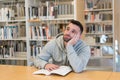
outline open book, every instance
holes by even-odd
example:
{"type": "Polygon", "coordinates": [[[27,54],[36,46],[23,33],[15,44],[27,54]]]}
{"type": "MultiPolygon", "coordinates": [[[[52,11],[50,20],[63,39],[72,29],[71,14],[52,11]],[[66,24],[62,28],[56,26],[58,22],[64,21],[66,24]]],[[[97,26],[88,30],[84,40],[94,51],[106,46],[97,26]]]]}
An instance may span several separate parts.
{"type": "Polygon", "coordinates": [[[58,69],[50,71],[43,69],[33,72],[33,74],[46,74],[44,75],[57,74],[63,76],[67,75],[68,73],[72,71],[72,69],[68,66],[60,66],[58,69]]]}

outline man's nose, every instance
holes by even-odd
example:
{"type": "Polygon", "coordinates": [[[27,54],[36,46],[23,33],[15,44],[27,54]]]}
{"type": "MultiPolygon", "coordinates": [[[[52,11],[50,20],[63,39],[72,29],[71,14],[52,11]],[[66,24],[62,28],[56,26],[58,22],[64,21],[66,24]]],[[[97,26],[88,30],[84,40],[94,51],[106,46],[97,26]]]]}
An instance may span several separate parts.
{"type": "Polygon", "coordinates": [[[68,32],[67,30],[67,34],[70,34],[71,33],[70,29],[68,32]]]}

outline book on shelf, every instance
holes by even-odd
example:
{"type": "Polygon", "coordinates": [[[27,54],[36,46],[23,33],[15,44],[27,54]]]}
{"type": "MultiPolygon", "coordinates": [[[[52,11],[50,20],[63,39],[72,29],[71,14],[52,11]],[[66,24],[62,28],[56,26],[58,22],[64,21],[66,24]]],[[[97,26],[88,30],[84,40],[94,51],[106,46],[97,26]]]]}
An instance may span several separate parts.
{"type": "Polygon", "coordinates": [[[68,2],[62,2],[56,6],[58,6],[58,13],[57,17],[60,18],[69,17],[73,17],[74,11],[74,7],[72,3],[72,1],[68,2]]]}
{"type": "Polygon", "coordinates": [[[43,43],[39,41],[31,41],[30,44],[30,48],[31,52],[30,50],[31,53],[30,54],[31,58],[35,59],[36,57],[36,55],[37,57],[39,53],[40,54],[42,47],[42,45],[43,43]]]}
{"type": "MultiPolygon", "coordinates": [[[[25,6],[24,6],[24,2],[21,3],[12,3],[11,1],[9,4],[4,4],[4,7],[3,6],[1,6],[0,12],[2,13],[0,14],[0,19],[1,21],[16,20],[20,19],[21,17],[25,17],[25,6]]],[[[2,4],[1,5],[2,5],[2,4]]]]}
{"type": "Polygon", "coordinates": [[[105,56],[109,55],[107,56],[112,55],[114,54],[114,48],[111,46],[103,46],[102,48],[102,52],[104,56],[105,56]]]}
{"type": "Polygon", "coordinates": [[[100,48],[101,47],[91,47],[91,56],[94,57],[102,57],[103,55],[102,56],[102,52],[100,48]]]}
{"type": "Polygon", "coordinates": [[[37,71],[33,72],[33,74],[39,74],[50,75],[55,74],[59,75],[64,76],[71,72],[73,70],[68,66],[60,66],[58,69],[50,71],[43,69],[41,69],[37,71]]]}
{"type": "Polygon", "coordinates": [[[15,7],[16,11],[15,9],[16,13],[17,13],[15,18],[17,19],[15,20],[19,19],[17,20],[24,18],[25,16],[25,6],[24,2],[20,2],[22,3],[17,3],[15,7]]]}
{"type": "MultiPolygon", "coordinates": [[[[25,52],[26,52],[26,43],[21,41],[2,41],[0,48],[0,53],[2,54],[0,54],[2,58],[8,58],[17,57],[15,56],[19,53],[16,52],[23,52],[21,53],[25,52]]],[[[21,55],[23,54],[19,54],[21,55]]]]}
{"type": "Polygon", "coordinates": [[[25,37],[26,33],[25,32],[25,26],[21,25],[11,24],[6,24],[8,25],[1,26],[0,29],[0,39],[17,39],[19,37],[20,38],[21,37],[25,37]]]}
{"type": "Polygon", "coordinates": [[[46,19],[47,17],[47,6],[45,5],[41,5],[39,9],[39,13],[40,19],[46,19]]]}
{"type": "Polygon", "coordinates": [[[93,2],[93,0],[85,0],[85,9],[87,10],[88,9],[92,9],[94,5],[93,2]]]}
{"type": "Polygon", "coordinates": [[[14,16],[15,18],[14,14],[15,14],[14,10],[6,7],[7,8],[1,8],[0,11],[1,12],[0,16],[0,20],[4,21],[9,20],[11,20],[14,16]]]}
{"type": "Polygon", "coordinates": [[[53,19],[54,17],[54,10],[55,2],[53,1],[46,1],[47,11],[47,18],[49,19],[53,19]]]}
{"type": "Polygon", "coordinates": [[[101,46],[95,46],[91,47],[91,57],[102,57],[105,56],[103,57],[108,56],[112,56],[114,53],[113,47],[111,46],[104,45],[104,46],[99,47],[101,46]]]}
{"type": "Polygon", "coordinates": [[[72,1],[52,1],[46,0],[48,1],[39,1],[38,4],[40,5],[35,5],[31,4],[31,7],[30,5],[28,9],[29,15],[29,19],[32,19],[37,18],[41,20],[42,19],[47,19],[62,18],[66,17],[71,18],[69,17],[73,18],[74,10],[74,6],[72,1]]]}
{"type": "Polygon", "coordinates": [[[0,39],[4,39],[4,28],[2,26],[0,29],[0,39]]]}
{"type": "Polygon", "coordinates": [[[92,9],[111,9],[112,7],[112,0],[85,0],[85,7],[86,11],[88,9],[94,10],[92,9]]]}
{"type": "Polygon", "coordinates": [[[18,31],[18,37],[25,37],[26,35],[26,26],[24,25],[19,25],[18,28],[19,26],[18,31]]]}
{"type": "Polygon", "coordinates": [[[39,53],[40,55],[41,50],[41,46],[32,45],[31,48],[31,57],[35,59],[36,57],[36,55],[37,57],[39,53]]]}
{"type": "Polygon", "coordinates": [[[38,18],[38,12],[39,14],[38,10],[39,12],[38,7],[32,6],[31,5],[28,9],[29,13],[29,19],[34,19],[38,18]]]}
{"type": "Polygon", "coordinates": [[[96,43],[95,42],[95,38],[91,36],[86,36],[84,40],[87,44],[88,45],[95,45],[96,43]]]}
{"type": "Polygon", "coordinates": [[[86,33],[97,33],[95,34],[99,33],[103,34],[108,33],[112,33],[112,24],[102,23],[100,24],[86,24],[86,33]]]}
{"type": "Polygon", "coordinates": [[[103,11],[105,12],[101,11],[96,11],[98,12],[91,11],[93,12],[85,12],[85,21],[88,22],[94,22],[107,21],[111,21],[113,19],[113,15],[111,11],[103,11]]]}
{"type": "Polygon", "coordinates": [[[104,32],[108,33],[112,33],[113,31],[113,26],[109,24],[108,25],[104,25],[104,32]]]}
{"type": "Polygon", "coordinates": [[[50,23],[48,24],[43,24],[39,26],[30,26],[30,38],[33,39],[51,39],[51,38],[56,36],[56,34],[63,32],[64,27],[65,29],[66,24],[65,23],[57,25],[55,24],[50,23]]]}

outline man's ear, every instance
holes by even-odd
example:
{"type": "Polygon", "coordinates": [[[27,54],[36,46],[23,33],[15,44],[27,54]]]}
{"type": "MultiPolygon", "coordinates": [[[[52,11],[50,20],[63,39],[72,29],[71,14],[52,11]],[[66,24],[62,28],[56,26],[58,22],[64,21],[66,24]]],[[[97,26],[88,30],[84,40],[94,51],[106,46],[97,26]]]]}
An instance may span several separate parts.
{"type": "Polygon", "coordinates": [[[79,38],[81,39],[82,37],[81,33],[79,38]]]}

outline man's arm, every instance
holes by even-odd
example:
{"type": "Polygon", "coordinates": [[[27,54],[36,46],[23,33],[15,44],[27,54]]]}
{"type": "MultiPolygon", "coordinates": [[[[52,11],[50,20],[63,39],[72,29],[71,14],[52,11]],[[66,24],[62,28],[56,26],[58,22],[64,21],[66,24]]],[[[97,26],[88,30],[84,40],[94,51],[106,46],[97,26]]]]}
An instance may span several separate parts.
{"type": "Polygon", "coordinates": [[[87,64],[90,57],[90,50],[89,46],[85,45],[81,40],[81,44],[77,43],[79,44],[76,43],[80,40],[80,36],[81,36],[79,32],[78,34],[77,34],[68,42],[66,46],[67,52],[67,56],[70,64],[75,72],[81,72],[87,64]],[[76,47],[74,50],[73,45],[76,45],[76,47]]]}
{"type": "MultiPolygon", "coordinates": [[[[77,48],[79,49],[75,51],[72,45],[70,45],[66,47],[67,51],[67,55],[69,62],[71,66],[75,72],[81,72],[87,64],[90,57],[90,48],[87,46],[86,46],[82,48],[77,48]]],[[[78,47],[79,47],[79,46],[78,45],[78,47]]]]}
{"type": "Polygon", "coordinates": [[[40,52],[40,53],[36,58],[34,62],[34,65],[39,68],[44,68],[45,66],[48,62],[51,56],[53,45],[52,46],[53,42],[51,41],[47,43],[40,52]]]}
{"type": "Polygon", "coordinates": [[[54,47],[54,41],[50,41],[52,42],[48,42],[44,47],[41,52],[37,57],[34,62],[34,65],[39,68],[43,68],[48,70],[51,71],[55,69],[59,68],[59,66],[54,64],[49,63],[49,59],[51,58],[51,54],[52,54],[55,48],[54,47]]]}

